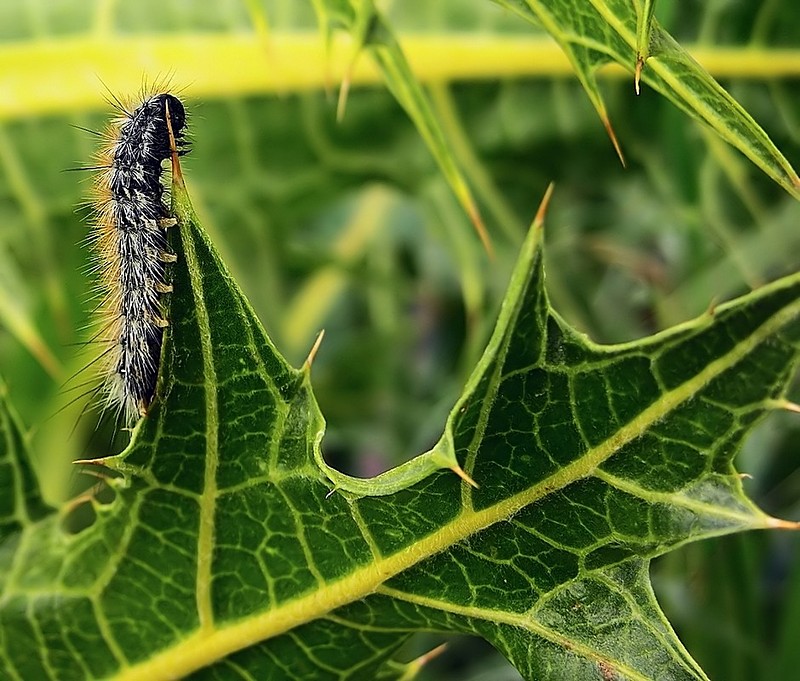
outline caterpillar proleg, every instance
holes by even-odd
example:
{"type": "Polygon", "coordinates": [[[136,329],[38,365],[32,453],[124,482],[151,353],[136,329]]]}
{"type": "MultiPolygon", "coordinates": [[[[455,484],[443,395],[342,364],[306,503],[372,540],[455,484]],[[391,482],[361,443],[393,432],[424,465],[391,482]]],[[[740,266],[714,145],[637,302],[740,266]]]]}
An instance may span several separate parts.
{"type": "Polygon", "coordinates": [[[168,251],[166,229],[175,223],[165,200],[167,191],[162,183],[162,163],[174,153],[182,155],[188,151],[185,137],[186,115],[182,103],[174,95],[163,93],[147,97],[134,109],[120,105],[121,116],[112,123],[106,134],[106,144],[100,153],[97,166],[100,170],[95,183],[96,226],[91,237],[96,255],[100,282],[102,328],[97,338],[105,347],[102,356],[104,410],[113,410],[126,425],[131,425],[146,413],[155,393],[164,328],[168,325],[162,311],[162,296],[171,290],[167,267],[176,257],[168,251]]]}

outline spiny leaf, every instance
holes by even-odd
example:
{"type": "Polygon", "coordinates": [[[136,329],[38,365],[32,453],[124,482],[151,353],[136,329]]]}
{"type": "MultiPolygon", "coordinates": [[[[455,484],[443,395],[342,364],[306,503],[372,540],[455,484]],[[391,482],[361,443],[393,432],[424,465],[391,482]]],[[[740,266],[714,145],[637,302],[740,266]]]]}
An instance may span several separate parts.
{"type": "Polygon", "coordinates": [[[647,68],[642,71],[642,79],[692,117],[709,126],[730,144],[738,149],[793,196],[800,198],[800,180],[796,172],[757,123],[652,17],[654,3],[640,0],[582,0],[578,3],[535,0],[496,0],[502,5],[530,21],[540,24],[556,39],[571,61],[581,82],[607,130],[617,151],[621,154],[597,81],[597,72],[604,65],[615,62],[635,73],[646,35],[649,48],[647,68]]]}
{"type": "Polygon", "coordinates": [[[179,222],[170,317],[156,399],[125,452],[103,463],[123,477],[108,479],[116,500],[95,506],[96,523],[76,535],[66,535],[56,514],[20,516],[6,541],[0,609],[0,673],[7,678],[70,679],[239,678],[401,678],[409,671],[391,659],[407,636],[419,629],[479,633],[501,650],[526,678],[705,678],[663,618],[649,586],[647,569],[650,558],[697,539],[747,529],[782,526],[747,501],[731,461],[745,433],[781,395],[799,356],[800,275],[789,277],[653,338],[617,346],[597,346],[568,327],[550,307],[543,287],[541,228],[533,228],[524,244],[495,333],[452,413],[440,443],[481,485],[476,490],[448,471],[434,472],[407,488],[382,496],[334,492],[316,458],[324,424],[310,388],[309,371],[292,369],[277,352],[198,223],[182,187],[174,188],[174,203],[179,222]]]}
{"type": "MultiPolygon", "coordinates": [[[[493,251],[490,239],[468,184],[444,135],[441,124],[410,67],[401,47],[389,25],[374,5],[373,0],[361,0],[350,2],[346,0],[315,0],[314,5],[328,43],[334,26],[343,25],[350,32],[354,42],[352,65],[363,50],[371,55],[381,70],[386,85],[412,120],[434,156],[450,186],[472,222],[487,252],[491,255],[493,251]]],[[[341,116],[349,87],[349,76],[342,84],[339,111],[341,116]]]]}
{"type": "Polygon", "coordinates": [[[634,74],[636,94],[640,94],[640,81],[642,70],[650,54],[650,39],[655,7],[655,0],[636,0],[634,4],[637,14],[636,47],[636,61],[634,74]]]}

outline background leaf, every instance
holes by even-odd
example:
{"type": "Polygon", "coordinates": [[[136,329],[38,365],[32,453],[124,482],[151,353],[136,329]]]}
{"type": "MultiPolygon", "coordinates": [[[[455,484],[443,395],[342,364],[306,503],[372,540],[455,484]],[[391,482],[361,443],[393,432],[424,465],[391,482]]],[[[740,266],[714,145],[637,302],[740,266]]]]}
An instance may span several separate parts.
{"type": "MultiPolygon", "coordinates": [[[[441,124],[418,83],[393,32],[371,0],[362,0],[348,4],[334,0],[330,2],[317,2],[318,15],[324,31],[330,35],[334,26],[344,24],[354,38],[355,47],[351,64],[357,60],[361,51],[366,51],[374,58],[380,69],[386,85],[407,112],[436,159],[445,177],[467,213],[488,253],[493,253],[490,239],[468,185],[445,137],[441,124]]],[[[350,73],[345,77],[340,95],[339,114],[343,115],[347,95],[350,85],[350,73]]]]}
{"type": "Polygon", "coordinates": [[[642,79],[690,115],[707,124],[724,139],[737,148],[795,197],[800,198],[800,179],[795,171],[752,117],[681,47],[652,17],[653,8],[645,9],[640,3],[623,0],[588,0],[577,12],[571,2],[548,3],[537,0],[512,0],[503,4],[542,24],[566,52],[621,157],[621,153],[598,87],[596,70],[613,60],[636,73],[641,51],[640,43],[644,34],[649,34],[649,57],[642,72],[642,79]],[[644,24],[649,27],[646,31],[640,27],[644,24]]]}

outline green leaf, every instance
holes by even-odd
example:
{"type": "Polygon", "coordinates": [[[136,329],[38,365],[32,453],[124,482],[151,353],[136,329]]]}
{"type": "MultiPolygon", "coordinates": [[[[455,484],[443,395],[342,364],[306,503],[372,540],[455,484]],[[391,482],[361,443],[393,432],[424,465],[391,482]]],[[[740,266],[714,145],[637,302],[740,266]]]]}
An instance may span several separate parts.
{"type": "Polygon", "coordinates": [[[6,562],[9,555],[9,546],[13,546],[23,528],[49,512],[48,507],[42,497],[38,482],[30,462],[30,456],[19,420],[7,400],[7,390],[5,384],[0,381],[0,493],[0,546],[7,550],[0,550],[0,590],[4,583],[6,562]]]}
{"type": "MultiPolygon", "coordinates": [[[[380,69],[386,85],[414,123],[440,167],[443,174],[475,228],[487,252],[492,253],[492,246],[471,191],[444,133],[441,124],[410,67],[401,47],[390,26],[376,8],[372,0],[314,0],[314,5],[328,46],[334,26],[343,26],[350,32],[354,42],[354,49],[350,63],[354,64],[362,49],[371,55],[380,69]]],[[[344,81],[340,101],[341,115],[349,88],[349,81],[344,81]]]]}
{"type": "Polygon", "coordinates": [[[541,0],[496,0],[499,4],[544,27],[558,42],[572,63],[579,78],[618,151],[621,155],[597,81],[597,72],[604,65],[615,62],[637,75],[644,64],[641,76],[644,81],[692,117],[711,127],[720,137],[739,150],[794,197],[800,198],[800,180],[796,172],[757,123],[653,18],[654,3],[640,0],[584,0],[578,9],[570,2],[545,2],[541,0]],[[649,55],[641,51],[648,44],[649,55]]]}
{"type": "MultiPolygon", "coordinates": [[[[522,249],[494,335],[449,419],[440,443],[481,485],[475,490],[448,471],[437,471],[387,496],[377,483],[362,495],[334,492],[316,458],[324,423],[311,391],[309,366],[293,370],[278,353],[198,223],[181,186],[173,191],[176,217],[174,285],[156,400],[123,454],[103,460],[115,498],[110,504],[90,499],[97,519],[77,535],[65,532],[58,513],[20,512],[18,500],[3,543],[0,603],[0,674],[11,679],[172,678],[194,673],[191,678],[402,678],[410,672],[391,658],[409,634],[422,629],[480,634],[505,654],[526,678],[705,678],[663,618],[649,586],[649,559],[690,541],[746,529],[789,526],[762,513],[745,497],[731,461],[742,438],[767,408],[777,405],[798,358],[800,275],[789,277],[666,332],[628,345],[597,346],[568,327],[550,307],[544,290],[540,225],[534,225],[522,249]]],[[[17,428],[4,417],[11,469],[0,498],[37,498],[23,466],[17,428]]]]}

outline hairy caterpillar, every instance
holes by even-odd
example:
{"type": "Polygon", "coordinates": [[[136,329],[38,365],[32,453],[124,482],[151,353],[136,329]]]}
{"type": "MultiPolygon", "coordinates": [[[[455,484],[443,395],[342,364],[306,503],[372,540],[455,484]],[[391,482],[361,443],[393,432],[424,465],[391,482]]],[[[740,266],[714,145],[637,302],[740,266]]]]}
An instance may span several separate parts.
{"type": "Polygon", "coordinates": [[[175,223],[165,202],[166,191],[162,181],[162,162],[174,154],[187,154],[188,144],[185,138],[186,116],[182,103],[174,95],[163,93],[147,97],[132,111],[117,101],[121,116],[112,123],[104,136],[106,142],[95,167],[100,170],[95,183],[94,201],[96,225],[91,238],[96,256],[103,323],[97,339],[106,347],[101,356],[102,385],[97,389],[106,395],[103,410],[115,410],[118,419],[130,425],[146,413],[155,392],[164,329],[169,323],[162,317],[162,295],[171,291],[166,265],[176,259],[168,250],[166,229],[175,223]]]}

